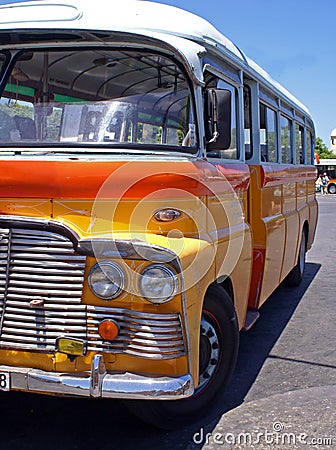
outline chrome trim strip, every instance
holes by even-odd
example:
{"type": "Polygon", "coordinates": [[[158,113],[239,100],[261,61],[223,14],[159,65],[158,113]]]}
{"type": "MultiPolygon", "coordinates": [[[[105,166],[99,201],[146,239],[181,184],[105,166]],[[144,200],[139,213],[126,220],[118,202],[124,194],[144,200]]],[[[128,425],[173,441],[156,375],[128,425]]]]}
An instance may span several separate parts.
{"type": "Polygon", "coordinates": [[[179,268],[178,258],[176,254],[167,248],[152,244],[150,244],[144,241],[134,239],[126,240],[120,240],[96,238],[94,239],[83,239],[79,240],[76,251],[80,253],[98,258],[107,257],[112,259],[117,258],[140,260],[146,260],[155,263],[168,263],[173,266],[177,272],[179,268]]]}
{"type": "Polygon", "coordinates": [[[26,217],[19,216],[5,215],[0,215],[0,227],[3,226],[10,228],[23,228],[27,227],[32,229],[39,230],[52,231],[56,233],[64,236],[69,238],[76,246],[80,238],[78,236],[71,228],[64,224],[57,221],[46,219],[38,219],[26,217]]]}
{"type": "Polygon", "coordinates": [[[91,372],[69,373],[46,372],[41,370],[33,369],[22,367],[0,366],[0,372],[6,372],[10,373],[11,381],[11,389],[14,390],[74,396],[128,399],[157,399],[164,400],[185,398],[191,396],[194,391],[194,385],[192,376],[188,374],[176,377],[164,376],[146,376],[128,372],[122,373],[106,373],[104,364],[101,355],[97,354],[92,361],[92,365],[91,372]]]}
{"type": "MultiPolygon", "coordinates": [[[[191,355],[190,342],[190,338],[188,322],[187,306],[186,295],[184,285],[184,278],[185,277],[181,276],[181,294],[182,310],[183,322],[182,327],[182,331],[184,331],[185,350],[187,355],[188,365],[188,370],[190,374],[191,372],[192,364],[191,355]]],[[[179,266],[179,270],[181,274],[182,272],[182,267],[181,262],[179,257],[177,257],[177,262],[179,266]]]]}

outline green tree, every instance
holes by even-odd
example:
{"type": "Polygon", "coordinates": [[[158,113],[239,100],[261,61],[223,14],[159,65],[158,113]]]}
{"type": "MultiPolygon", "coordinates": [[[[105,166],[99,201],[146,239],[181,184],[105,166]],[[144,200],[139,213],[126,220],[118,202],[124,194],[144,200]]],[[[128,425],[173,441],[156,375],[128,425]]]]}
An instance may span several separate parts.
{"type": "Polygon", "coordinates": [[[316,140],[315,152],[319,155],[320,159],[335,159],[336,157],[336,155],[330,151],[326,145],[323,142],[321,138],[317,137],[316,140]]]}

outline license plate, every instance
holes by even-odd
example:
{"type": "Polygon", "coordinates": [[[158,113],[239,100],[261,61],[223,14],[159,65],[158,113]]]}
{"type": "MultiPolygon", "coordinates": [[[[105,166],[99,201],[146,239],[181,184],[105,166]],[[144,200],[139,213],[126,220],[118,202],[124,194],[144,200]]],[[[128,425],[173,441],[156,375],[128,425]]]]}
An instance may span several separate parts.
{"type": "Polygon", "coordinates": [[[0,372],[0,391],[9,391],[10,389],[10,373],[6,372],[0,372]]]}

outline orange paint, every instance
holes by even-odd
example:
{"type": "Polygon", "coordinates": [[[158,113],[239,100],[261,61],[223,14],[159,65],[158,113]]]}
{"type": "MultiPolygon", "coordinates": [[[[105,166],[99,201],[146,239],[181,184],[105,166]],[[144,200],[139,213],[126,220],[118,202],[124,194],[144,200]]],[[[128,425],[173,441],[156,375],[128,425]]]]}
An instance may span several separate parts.
{"type": "MultiPolygon", "coordinates": [[[[214,189],[218,190],[215,184],[225,176],[233,186],[237,185],[238,170],[233,174],[222,169],[218,172],[214,167],[201,160],[194,162],[169,162],[141,161],[61,161],[46,161],[36,160],[32,161],[15,160],[11,161],[0,161],[0,197],[43,198],[65,198],[92,199],[96,197],[104,184],[103,197],[116,197],[116,192],[120,192],[120,186],[127,187],[122,194],[127,198],[142,198],[147,195],[155,193],[160,197],[164,197],[166,189],[182,190],[198,196],[205,195],[214,189]]],[[[245,167],[244,173],[247,180],[247,172],[245,167]]],[[[246,188],[246,183],[242,186],[246,188]]]]}

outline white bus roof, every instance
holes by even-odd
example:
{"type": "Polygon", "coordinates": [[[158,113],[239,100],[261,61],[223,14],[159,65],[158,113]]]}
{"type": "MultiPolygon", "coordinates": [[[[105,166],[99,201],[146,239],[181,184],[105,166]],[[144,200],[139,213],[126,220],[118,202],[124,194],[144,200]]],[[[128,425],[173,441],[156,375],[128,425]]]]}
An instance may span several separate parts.
{"type": "MultiPolygon", "coordinates": [[[[277,90],[291,102],[308,114],[308,109],[281,85],[270,77],[270,75],[246,55],[225,36],[206,20],[194,14],[172,6],[147,1],[133,0],[123,0],[119,1],[103,0],[39,0],[37,1],[25,1],[0,5],[0,30],[35,29],[42,29],[47,28],[67,30],[87,30],[116,31],[125,32],[158,38],[174,45],[190,60],[191,51],[186,54],[186,44],[181,42],[185,39],[193,41],[202,46],[216,50],[226,54],[261,80],[277,90]],[[177,46],[181,43],[181,49],[177,46]]],[[[197,46],[191,46],[195,56],[202,50],[197,46]]],[[[202,72],[196,68],[196,75],[200,77],[202,72]]],[[[192,60],[190,65],[194,65],[192,60]]]]}

